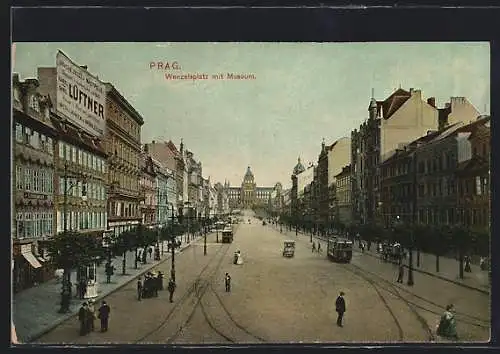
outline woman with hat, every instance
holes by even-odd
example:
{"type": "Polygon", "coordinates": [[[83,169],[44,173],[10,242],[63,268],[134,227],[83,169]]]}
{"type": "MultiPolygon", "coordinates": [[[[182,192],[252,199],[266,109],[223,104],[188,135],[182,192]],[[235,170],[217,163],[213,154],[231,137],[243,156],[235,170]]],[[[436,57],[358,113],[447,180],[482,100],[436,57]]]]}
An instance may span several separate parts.
{"type": "Polygon", "coordinates": [[[88,301],[87,312],[87,320],[88,332],[94,331],[95,327],[95,322],[94,324],[95,316],[95,312],[94,301],[95,300],[91,299],[88,301]]]}

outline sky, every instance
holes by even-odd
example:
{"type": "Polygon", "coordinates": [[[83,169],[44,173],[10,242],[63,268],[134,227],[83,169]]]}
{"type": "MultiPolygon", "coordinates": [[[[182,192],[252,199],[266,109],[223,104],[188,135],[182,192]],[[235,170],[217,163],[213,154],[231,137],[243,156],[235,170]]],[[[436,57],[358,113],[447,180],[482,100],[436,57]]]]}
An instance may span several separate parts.
{"type": "Polygon", "coordinates": [[[194,153],[195,159],[202,162],[203,176],[213,183],[228,180],[232,186],[239,186],[249,165],[259,186],[273,186],[277,181],[289,188],[291,173],[299,155],[304,165],[317,160],[323,138],[328,145],[345,136],[367,119],[372,89],[377,100],[385,100],[397,87],[421,89],[423,98],[436,97],[436,105],[441,108],[453,96],[464,96],[482,113],[490,113],[490,63],[489,44],[485,42],[408,43],[16,43],[13,70],[23,79],[36,76],[37,67],[54,67],[57,50],[61,50],[78,65],[87,65],[89,71],[103,81],[112,83],[144,118],[141,134],[142,142],[172,140],[178,147],[182,137],[186,148],[194,153]],[[178,74],[207,74],[209,80],[166,80],[165,73],[178,74]],[[253,79],[229,80],[226,73],[253,74],[253,79]],[[177,63],[181,69],[151,67],[151,62],[177,63]],[[212,74],[222,73],[225,79],[213,79],[212,74]]]}

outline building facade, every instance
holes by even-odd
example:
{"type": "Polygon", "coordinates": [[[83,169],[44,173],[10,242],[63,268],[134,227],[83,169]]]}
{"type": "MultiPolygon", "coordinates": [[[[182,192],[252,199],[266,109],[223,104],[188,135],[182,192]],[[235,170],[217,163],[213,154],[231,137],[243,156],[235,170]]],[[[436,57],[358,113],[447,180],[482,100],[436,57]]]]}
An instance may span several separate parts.
{"type": "Polygon", "coordinates": [[[106,101],[106,124],[105,147],[108,158],[108,229],[113,231],[117,235],[138,225],[142,219],[140,208],[141,197],[139,182],[141,175],[141,144],[140,140],[141,128],[144,123],[143,118],[119,92],[113,85],[106,83],[107,96],[106,101]]]}
{"type": "Polygon", "coordinates": [[[170,192],[175,191],[175,195],[169,193],[168,200],[170,210],[173,206],[177,213],[178,210],[183,207],[184,203],[188,201],[188,179],[184,153],[184,147],[182,141],[180,146],[181,152],[171,140],[163,142],[158,142],[154,140],[150,143],[144,144],[144,150],[147,153],[161,164],[165,168],[173,174],[173,180],[168,180],[168,189],[170,192]]]}
{"type": "Polygon", "coordinates": [[[272,187],[258,187],[255,181],[255,179],[250,167],[248,166],[240,187],[230,187],[229,183],[227,183],[226,188],[228,191],[230,209],[248,209],[256,207],[266,207],[268,204],[272,193],[276,186],[272,187]]]}
{"type": "Polygon", "coordinates": [[[143,152],[141,155],[141,167],[140,190],[140,206],[143,225],[151,226],[157,224],[157,216],[156,207],[158,203],[157,201],[156,176],[155,167],[151,157],[143,152]]]}
{"type": "Polygon", "coordinates": [[[55,177],[54,168],[54,148],[57,134],[50,117],[52,104],[49,98],[38,93],[38,79],[27,79],[21,83],[18,75],[14,73],[12,84],[13,125],[12,130],[13,135],[12,140],[13,144],[12,169],[13,173],[12,184],[12,208],[13,282],[13,291],[17,292],[44,281],[50,277],[52,270],[46,261],[43,242],[55,234],[54,181],[55,177]]]}
{"type": "Polygon", "coordinates": [[[336,180],[335,184],[336,188],[336,209],[335,213],[337,222],[347,225],[352,224],[351,190],[351,169],[349,165],[343,167],[341,172],[335,176],[336,180]]]}
{"type": "Polygon", "coordinates": [[[455,175],[456,175],[458,196],[457,201],[457,214],[458,222],[470,229],[481,231],[490,232],[491,218],[491,210],[490,206],[491,200],[490,159],[490,117],[482,117],[475,122],[462,128],[457,137],[459,159],[455,175]]]}
{"type": "Polygon", "coordinates": [[[164,226],[168,224],[170,220],[171,211],[170,210],[171,208],[169,204],[169,196],[172,196],[172,192],[171,188],[174,180],[174,176],[172,171],[163,166],[159,160],[152,159],[155,172],[155,180],[156,202],[157,200],[156,209],[156,223],[160,226],[164,226]],[[171,181],[169,185],[169,180],[171,181]]]}
{"type": "Polygon", "coordinates": [[[438,130],[438,111],[431,99],[426,101],[422,99],[421,91],[412,89],[408,91],[399,88],[384,101],[377,101],[372,97],[368,108],[369,116],[367,121],[351,133],[351,167],[353,175],[352,183],[353,211],[353,217],[357,223],[361,224],[380,221],[380,177],[379,164],[389,157],[400,147],[424,135],[430,130],[438,130]]]}

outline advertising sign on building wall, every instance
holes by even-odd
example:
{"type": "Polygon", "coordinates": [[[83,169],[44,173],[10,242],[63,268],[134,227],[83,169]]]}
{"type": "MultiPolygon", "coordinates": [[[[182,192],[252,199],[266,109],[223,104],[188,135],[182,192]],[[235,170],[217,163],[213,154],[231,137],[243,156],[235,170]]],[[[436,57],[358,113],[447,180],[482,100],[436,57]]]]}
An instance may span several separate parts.
{"type": "Polygon", "coordinates": [[[102,137],[105,132],[105,120],[106,94],[105,85],[95,77],[91,75],[88,71],[72,62],[65,54],[59,51],[56,57],[57,85],[56,92],[57,112],[93,136],[102,137]]]}

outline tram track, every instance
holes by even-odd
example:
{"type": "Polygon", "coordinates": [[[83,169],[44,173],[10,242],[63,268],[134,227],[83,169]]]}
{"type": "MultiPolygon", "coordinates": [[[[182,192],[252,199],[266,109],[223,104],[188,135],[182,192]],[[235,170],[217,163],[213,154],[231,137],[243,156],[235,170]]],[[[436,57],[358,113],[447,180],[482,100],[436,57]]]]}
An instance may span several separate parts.
{"type": "MultiPolygon", "coordinates": [[[[225,255],[229,248],[227,248],[212,272],[204,279],[199,278],[195,284],[195,288],[194,292],[196,300],[186,319],[172,336],[167,339],[166,343],[171,344],[181,337],[184,330],[193,320],[198,308],[200,309],[204,319],[212,331],[229,343],[242,343],[241,335],[228,334],[226,331],[232,332],[230,327],[226,326],[224,330],[219,327],[225,327],[217,324],[215,318],[216,317],[221,320],[220,316],[212,316],[205,303],[207,293],[213,294],[219,305],[218,307],[222,309],[227,323],[242,332],[247,336],[260,342],[268,342],[265,338],[255,335],[242,325],[236,321],[225,305],[217,292],[213,286],[213,279],[219,270],[225,255]]],[[[208,308],[213,308],[214,304],[209,304],[208,308]]]]}
{"type": "Polygon", "coordinates": [[[136,340],[135,339],[134,344],[138,344],[145,341],[149,338],[155,335],[167,326],[175,313],[191,299],[197,290],[199,281],[212,263],[218,256],[224,250],[223,254],[219,261],[219,265],[224,258],[224,256],[227,252],[229,248],[229,245],[222,245],[214,254],[207,263],[197,275],[195,279],[189,287],[179,299],[175,302],[173,306],[168,312],[161,322],[151,330],[146,333],[136,340]]]}
{"type": "MultiPolygon", "coordinates": [[[[355,268],[364,273],[376,278],[381,282],[386,284],[392,288],[391,294],[403,298],[401,291],[427,304],[437,308],[439,310],[434,310],[418,304],[405,298],[403,299],[407,304],[412,306],[414,310],[417,308],[430,313],[440,316],[445,309],[443,306],[401,287],[396,286],[383,277],[373,272],[364,269],[351,263],[350,266],[355,268]]],[[[474,326],[486,329],[490,329],[490,323],[488,321],[476,316],[467,314],[456,310],[455,315],[456,319],[463,323],[474,326]]]]}
{"type": "MultiPolygon", "coordinates": [[[[212,281],[216,274],[222,264],[222,262],[230,247],[225,247],[224,251],[220,258],[216,264],[215,268],[209,273],[208,279],[204,278],[202,283],[202,278],[201,273],[195,282],[194,290],[195,298],[196,299],[194,305],[191,310],[190,310],[186,320],[181,322],[181,324],[177,330],[173,335],[166,339],[166,344],[172,344],[180,335],[185,327],[189,325],[193,319],[197,309],[200,306],[202,299],[209,287],[209,283],[212,281]]],[[[213,323],[204,315],[206,321],[213,330],[214,328],[213,323]]],[[[218,330],[215,332],[221,336],[221,332],[218,330]]],[[[227,339],[227,335],[222,335],[226,339],[227,339]]]]}
{"type": "MultiPolygon", "coordinates": [[[[426,304],[436,308],[435,310],[418,304],[412,301],[405,299],[408,304],[412,306],[413,310],[417,308],[427,312],[432,313],[440,317],[445,309],[445,305],[439,304],[404,288],[395,286],[392,282],[386,279],[382,276],[374,272],[372,272],[351,263],[350,265],[365,273],[367,273],[392,287],[392,292],[394,296],[402,297],[401,291],[409,296],[419,300],[426,304]]],[[[463,323],[473,326],[486,329],[491,329],[491,321],[474,315],[456,310],[455,315],[456,319],[463,323]]],[[[327,240],[320,237],[314,237],[319,240],[327,242],[327,240]]]]}

